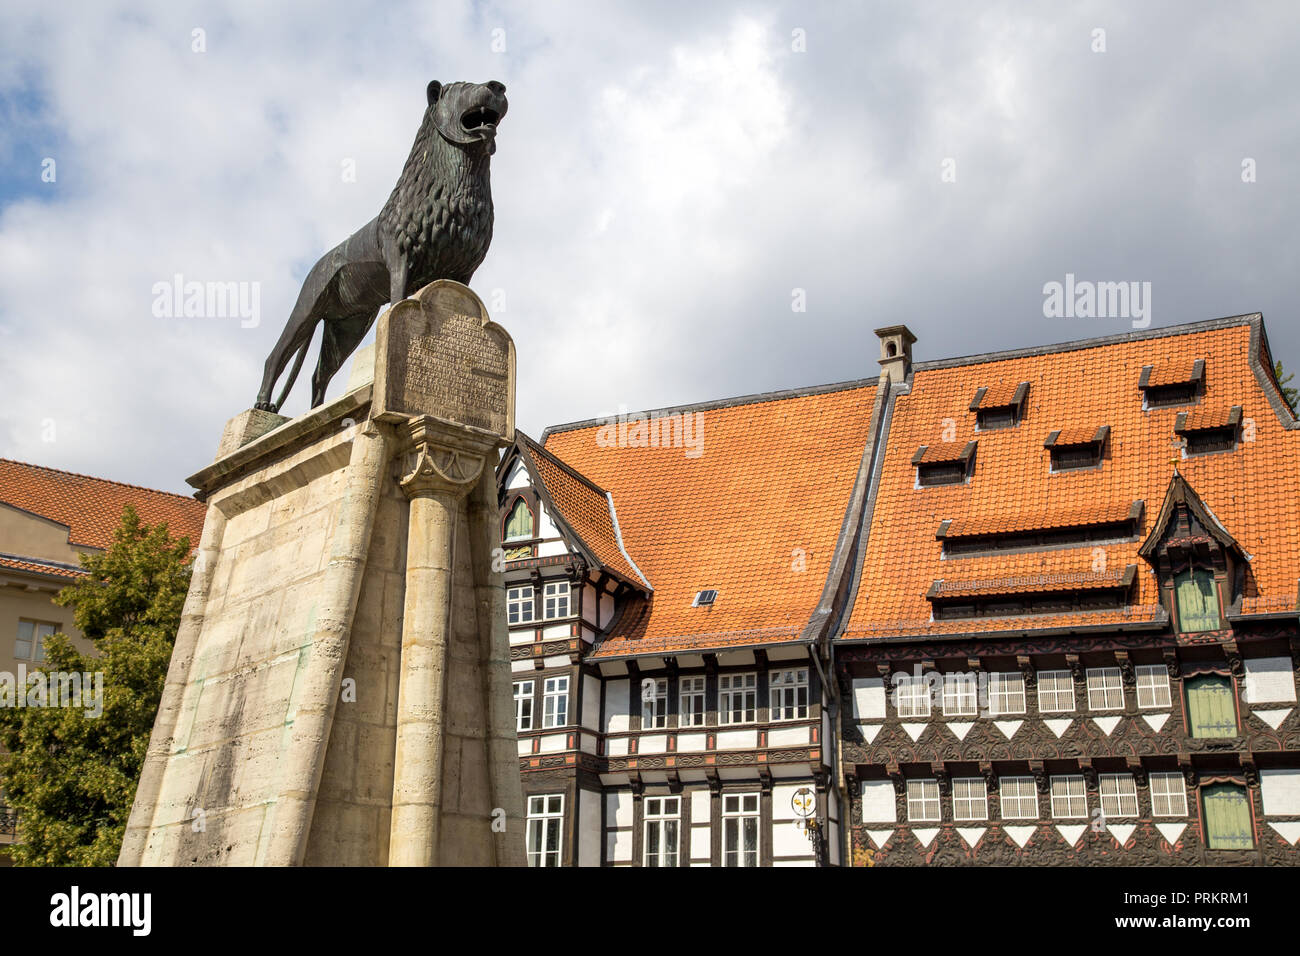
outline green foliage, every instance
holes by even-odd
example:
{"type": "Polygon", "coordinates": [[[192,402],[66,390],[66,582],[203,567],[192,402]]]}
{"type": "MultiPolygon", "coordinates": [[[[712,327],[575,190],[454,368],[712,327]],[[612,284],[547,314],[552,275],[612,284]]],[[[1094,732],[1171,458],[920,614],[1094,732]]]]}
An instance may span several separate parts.
{"type": "Polygon", "coordinates": [[[1297,402],[1300,397],[1300,389],[1288,385],[1294,378],[1294,373],[1287,373],[1281,361],[1277,360],[1274,367],[1274,372],[1284,398],[1294,413],[1297,409],[1297,402]]]}
{"type": "Polygon", "coordinates": [[[101,656],[83,656],[63,633],[46,640],[46,671],[103,673],[103,713],[88,717],[86,707],[0,707],[0,740],[10,752],[2,772],[8,805],[19,813],[19,842],[12,854],[17,865],[108,866],[116,861],[159,703],[190,577],[189,541],[171,539],[164,524],[146,527],[128,505],[108,551],[81,558],[88,575],[60,591],[55,603],[75,606],[74,621],[101,656]]]}

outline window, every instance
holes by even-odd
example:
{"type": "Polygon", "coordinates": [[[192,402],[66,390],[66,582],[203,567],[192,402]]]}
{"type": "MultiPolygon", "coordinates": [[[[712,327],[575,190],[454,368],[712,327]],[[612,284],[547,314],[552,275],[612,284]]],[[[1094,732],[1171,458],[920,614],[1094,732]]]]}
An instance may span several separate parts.
{"type": "Polygon", "coordinates": [[[1094,711],[1111,710],[1122,710],[1124,706],[1124,698],[1121,673],[1119,668],[1089,668],[1086,673],[1089,709],[1094,711]]]}
{"type": "Polygon", "coordinates": [[[667,719],[667,680],[663,678],[655,679],[646,677],[642,682],[642,729],[654,729],[666,727],[667,719]]]}
{"type": "Polygon", "coordinates": [[[759,860],[759,795],[755,793],[742,794],[723,794],[723,866],[728,867],[757,867],[759,860]]]}
{"type": "Polygon", "coordinates": [[[570,585],[568,581],[548,582],[544,590],[544,617],[548,620],[570,616],[570,585]]]}
{"type": "Polygon", "coordinates": [[[907,780],[907,810],[909,822],[938,822],[941,818],[939,790],[937,780],[930,778],[915,778],[907,780]]]}
{"type": "Polygon", "coordinates": [[[986,781],[982,778],[957,778],[953,780],[953,799],[954,821],[979,821],[988,819],[986,781]]]}
{"type": "Polygon", "coordinates": [[[773,671],[770,676],[770,697],[771,719],[775,721],[801,719],[808,717],[809,692],[807,668],[773,671]]]}
{"type": "Polygon", "coordinates": [[[513,683],[516,727],[517,731],[525,731],[533,729],[534,681],[528,681],[517,682],[513,683]]]}
{"type": "Polygon", "coordinates": [[[917,482],[919,486],[925,487],[941,485],[965,483],[967,475],[967,464],[963,461],[953,461],[917,465],[917,482]]]}
{"type": "Polygon", "coordinates": [[[1053,775],[1050,780],[1052,818],[1074,818],[1087,816],[1086,793],[1084,781],[1082,775],[1053,775]]]}
{"type": "Polygon", "coordinates": [[[1103,442],[1095,442],[1062,446],[1053,446],[1050,451],[1051,464],[1049,469],[1053,472],[1099,467],[1102,459],[1103,442]]]}
{"type": "Polygon", "coordinates": [[[513,625],[531,623],[534,619],[534,592],[531,585],[507,588],[507,602],[508,624],[513,625]]]}
{"type": "Polygon", "coordinates": [[[1019,819],[1037,819],[1039,815],[1037,792],[1035,780],[1027,776],[999,778],[999,792],[1001,808],[1001,815],[1004,820],[1019,819]]]}
{"type": "Polygon", "coordinates": [[[1041,713],[1073,712],[1075,708],[1075,697],[1073,677],[1069,670],[1053,670],[1037,672],[1038,698],[1038,706],[1041,713]]]}
{"type": "Polygon", "coordinates": [[[529,796],[527,820],[527,862],[530,867],[557,867],[561,865],[561,838],[563,818],[563,794],[529,796]]]}
{"type": "Polygon", "coordinates": [[[724,674],[719,677],[719,721],[723,724],[731,724],[753,722],[756,718],[757,699],[756,694],[756,673],[724,674]]]}
{"type": "Polygon", "coordinates": [[[1153,816],[1187,816],[1188,812],[1185,785],[1182,772],[1152,772],[1149,777],[1153,816]]]}
{"type": "Polygon", "coordinates": [[[569,676],[546,677],[544,684],[543,707],[543,728],[553,728],[567,725],[567,710],[569,687],[569,676]]]}
{"type": "Polygon", "coordinates": [[[700,676],[680,678],[679,689],[679,726],[685,727],[696,726],[703,726],[705,721],[705,676],[700,676]]]}
{"type": "Polygon", "coordinates": [[[1190,569],[1176,575],[1174,581],[1179,630],[1185,634],[1219,629],[1221,625],[1218,599],[1213,574],[1204,569],[1190,569]]]}
{"type": "Polygon", "coordinates": [[[929,717],[931,709],[931,704],[929,683],[923,677],[899,674],[894,677],[895,691],[895,705],[899,717],[929,717]]]}
{"type": "Polygon", "coordinates": [[[1101,774],[1099,780],[1099,789],[1102,813],[1108,818],[1133,817],[1138,816],[1138,804],[1135,777],[1130,773],[1120,773],[1118,774],[1101,774]]]}
{"type": "Polygon", "coordinates": [[[707,589],[697,592],[692,602],[692,607],[711,607],[716,601],[718,593],[716,589],[707,589]]]}
{"type": "Polygon", "coordinates": [[[1209,454],[1214,452],[1231,451],[1236,447],[1237,430],[1236,426],[1222,428],[1200,429],[1185,433],[1186,443],[1185,450],[1187,455],[1209,454]]]}
{"type": "Polygon", "coordinates": [[[1191,403],[1195,401],[1197,390],[1197,383],[1189,382],[1179,384],[1160,386],[1150,386],[1145,391],[1145,403],[1147,408],[1158,408],[1191,403]]]}
{"type": "Polygon", "coordinates": [[[673,867],[678,865],[680,809],[680,796],[666,797],[646,797],[643,802],[644,814],[643,865],[647,867],[673,867]]]}
{"type": "Polygon", "coordinates": [[[522,498],[517,498],[506,520],[504,540],[509,541],[532,539],[533,535],[533,514],[522,498]]]}
{"type": "Polygon", "coordinates": [[[1156,708],[1169,708],[1171,704],[1168,670],[1165,665],[1141,665],[1136,668],[1138,706],[1143,709],[1156,708]]]}
{"type": "Polygon", "coordinates": [[[1252,821],[1248,798],[1244,788],[1230,784],[1220,784],[1203,787],[1202,800],[1208,845],[1209,849],[1253,849],[1254,845],[1252,821]]]}
{"type": "Polygon", "coordinates": [[[943,712],[945,716],[976,716],[978,711],[978,698],[977,675],[973,673],[956,673],[945,675],[943,694],[943,712]]]}
{"type": "Polygon", "coordinates": [[[1234,696],[1230,679],[1217,675],[1203,675],[1186,679],[1185,684],[1187,696],[1189,726],[1192,738],[1230,738],[1238,735],[1234,696]]]}
{"type": "Polygon", "coordinates": [[[19,619],[14,649],[14,658],[24,661],[43,662],[45,658],[45,640],[58,631],[60,625],[56,623],[19,619]]]}
{"type": "Polygon", "coordinates": [[[995,715],[1022,714],[1026,711],[1024,677],[1019,671],[988,674],[988,693],[990,714],[995,715]]]}
{"type": "Polygon", "coordinates": [[[977,429],[982,431],[1014,427],[1017,423],[1018,406],[1002,406],[985,409],[977,409],[977,429]]]}

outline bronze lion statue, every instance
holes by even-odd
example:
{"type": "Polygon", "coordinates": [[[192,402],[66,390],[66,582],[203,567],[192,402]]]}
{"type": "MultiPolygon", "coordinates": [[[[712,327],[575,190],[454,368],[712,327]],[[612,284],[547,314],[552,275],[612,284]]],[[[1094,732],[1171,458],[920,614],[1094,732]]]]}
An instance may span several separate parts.
{"type": "Polygon", "coordinates": [[[450,279],[467,284],[484,258],[492,238],[493,218],[489,166],[498,127],[508,108],[503,83],[429,82],[427,89],[427,107],[413,146],[397,184],[378,216],[322,257],[309,272],[283,332],[266,361],[256,408],[278,412],[296,379],[318,322],[324,324],[320,353],[313,378],[311,408],[321,405],[330,380],[364,337],[384,304],[396,303],[436,279],[450,279]],[[292,358],[294,365],[277,401],[271,402],[273,388],[292,358]]]}

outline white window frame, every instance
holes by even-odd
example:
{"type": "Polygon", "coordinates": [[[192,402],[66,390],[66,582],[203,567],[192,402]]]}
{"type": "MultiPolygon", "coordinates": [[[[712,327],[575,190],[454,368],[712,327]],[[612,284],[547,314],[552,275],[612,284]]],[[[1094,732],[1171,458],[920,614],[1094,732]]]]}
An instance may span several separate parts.
{"type": "Polygon", "coordinates": [[[1132,773],[1108,773],[1099,775],[1098,787],[1102,812],[1107,819],[1116,818],[1134,818],[1139,816],[1139,805],[1135,778],[1132,773]]]}
{"type": "Polygon", "coordinates": [[[771,721],[788,721],[806,719],[809,714],[809,671],[807,667],[772,670],[769,676],[769,705],[771,721]]]}
{"type": "Polygon", "coordinates": [[[1059,774],[1050,776],[1051,815],[1053,819],[1070,819],[1087,818],[1087,790],[1083,776],[1078,774],[1059,774]],[[1072,812],[1077,801],[1081,812],[1072,812]]]}
{"type": "Polygon", "coordinates": [[[678,727],[690,727],[705,726],[707,701],[706,694],[706,678],[703,674],[679,678],[679,702],[678,727]],[[694,706],[697,699],[699,703],[698,709],[694,706]]]}
{"type": "Polygon", "coordinates": [[[761,840],[762,834],[759,793],[724,793],[722,813],[723,834],[722,847],[722,866],[757,867],[761,858],[761,840]],[[751,820],[754,836],[754,848],[751,855],[743,849],[744,832],[749,826],[751,820]],[[728,863],[729,858],[735,859],[735,863],[728,863]],[[734,840],[737,844],[734,848],[730,848],[734,840]]]}
{"type": "Polygon", "coordinates": [[[998,785],[1001,818],[1005,820],[1022,819],[1038,820],[1041,812],[1036,780],[1031,776],[1008,776],[999,778],[998,785]],[[1032,801],[1033,811],[1025,814],[1025,801],[1032,801]]]}
{"type": "Polygon", "coordinates": [[[1037,672],[1036,678],[1038,697],[1038,706],[1040,713],[1073,713],[1076,709],[1075,687],[1072,672],[1068,670],[1043,670],[1037,672]],[[1062,706],[1063,701],[1068,695],[1068,706],[1062,706]]]}
{"type": "Polygon", "coordinates": [[[1026,692],[1024,674],[1018,671],[988,673],[988,702],[990,716],[1022,715],[1026,713],[1026,692]]]}
{"type": "Polygon", "coordinates": [[[680,796],[645,796],[643,800],[643,854],[642,865],[648,867],[676,867],[680,862],[681,821],[680,796]],[[651,831],[658,831],[659,850],[657,854],[651,853],[651,831]],[[672,839],[667,838],[671,830],[672,839]]]}
{"type": "Polygon", "coordinates": [[[757,720],[757,672],[746,672],[719,674],[719,683],[719,725],[726,725],[752,723],[757,720]],[[732,718],[735,712],[739,712],[739,719],[732,718]]]}
{"type": "Polygon", "coordinates": [[[930,683],[924,676],[901,674],[894,678],[894,702],[898,717],[903,718],[923,717],[928,718],[931,714],[931,696],[930,683]]]}
{"type": "Polygon", "coordinates": [[[973,672],[946,673],[943,678],[943,713],[944,717],[967,716],[978,716],[978,675],[973,672]]]}
{"type": "Polygon", "coordinates": [[[1087,668],[1086,675],[1088,694],[1088,707],[1090,711],[1112,711],[1124,709],[1124,690],[1121,670],[1117,667],[1087,668]],[[1117,699],[1119,703],[1111,703],[1117,699]]]}
{"type": "Polygon", "coordinates": [[[953,779],[953,821],[963,822],[984,821],[988,819],[988,802],[987,785],[984,777],[964,777],[953,779]]]}
{"type": "Polygon", "coordinates": [[[909,823],[921,823],[940,822],[942,817],[940,793],[937,778],[908,778],[906,787],[907,817],[909,823]]]}
{"type": "Polygon", "coordinates": [[[16,660],[34,663],[43,663],[46,659],[45,640],[60,631],[61,625],[55,622],[18,618],[18,631],[15,636],[14,647],[14,656],[16,660]],[[27,644],[28,648],[25,654],[19,651],[20,644],[27,644]],[[28,636],[23,636],[23,626],[28,625],[28,636]]]}
{"type": "Polygon", "coordinates": [[[513,683],[513,691],[516,728],[517,732],[533,730],[535,721],[535,682],[530,679],[513,683]]]}
{"type": "Polygon", "coordinates": [[[641,728],[646,730],[655,729],[662,729],[667,727],[668,682],[666,678],[642,678],[641,728]],[[652,693],[647,696],[646,689],[652,689],[652,693]]]}
{"type": "Polygon", "coordinates": [[[1136,670],[1136,690],[1139,709],[1168,709],[1172,708],[1170,683],[1168,669],[1163,663],[1155,665],[1137,665],[1136,670]]]}
{"type": "Polygon", "coordinates": [[[527,862],[530,867],[561,866],[563,856],[564,794],[529,795],[528,800],[528,810],[526,820],[526,840],[527,862]],[[546,836],[553,824],[556,833],[555,850],[549,851],[545,849],[547,843],[546,836]],[[534,835],[540,828],[542,837],[541,843],[542,849],[534,851],[534,835]]]}
{"type": "Polygon", "coordinates": [[[1148,773],[1153,817],[1188,817],[1187,789],[1183,773],[1179,771],[1159,771],[1148,773]]]}
{"type": "Polygon", "coordinates": [[[507,587],[507,609],[508,625],[512,626],[535,623],[535,591],[532,584],[507,587]]]}
{"type": "Polygon", "coordinates": [[[544,620],[562,619],[571,616],[571,586],[567,580],[546,582],[544,586],[544,620]]]}
{"type": "Polygon", "coordinates": [[[568,701],[570,690],[570,675],[556,675],[544,678],[543,687],[543,710],[542,729],[550,729],[564,727],[568,722],[568,701]]]}

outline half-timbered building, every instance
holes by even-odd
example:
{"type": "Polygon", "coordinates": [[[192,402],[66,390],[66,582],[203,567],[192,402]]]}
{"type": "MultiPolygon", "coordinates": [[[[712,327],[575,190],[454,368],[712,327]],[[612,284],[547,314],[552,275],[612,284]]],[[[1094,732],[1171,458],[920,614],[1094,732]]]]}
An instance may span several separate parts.
{"type": "Polygon", "coordinates": [[[536,442],[519,433],[497,471],[529,859],[535,865],[899,865],[1300,863],[1300,719],[1295,715],[1300,535],[1300,428],[1275,379],[1261,316],[1250,315],[1024,350],[914,364],[907,327],[879,328],[881,374],[864,380],[551,427],[536,442]]]}

